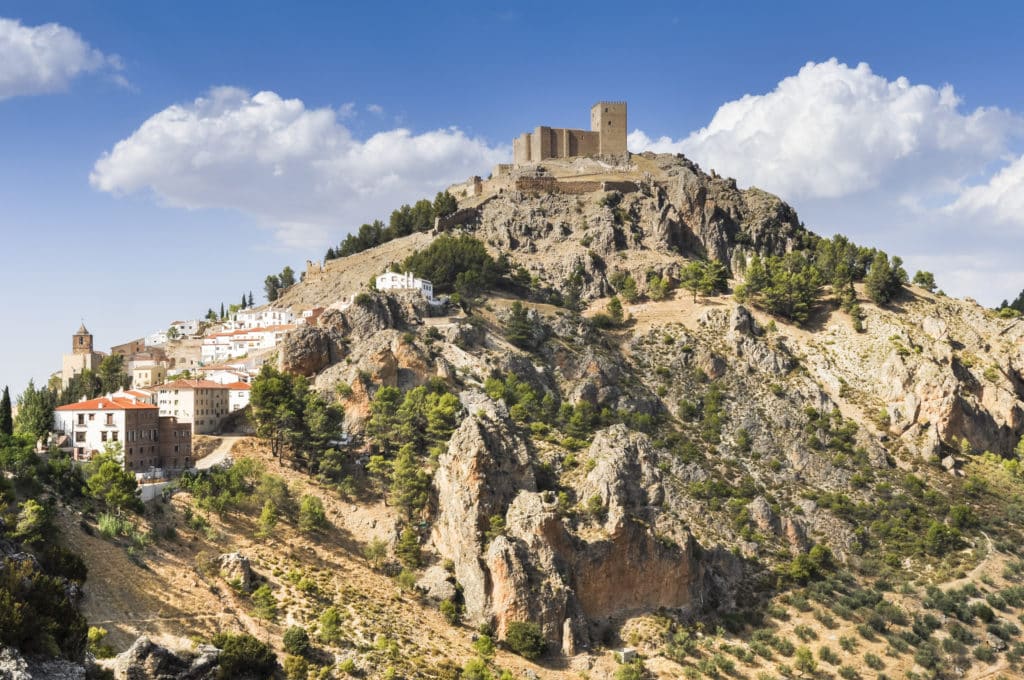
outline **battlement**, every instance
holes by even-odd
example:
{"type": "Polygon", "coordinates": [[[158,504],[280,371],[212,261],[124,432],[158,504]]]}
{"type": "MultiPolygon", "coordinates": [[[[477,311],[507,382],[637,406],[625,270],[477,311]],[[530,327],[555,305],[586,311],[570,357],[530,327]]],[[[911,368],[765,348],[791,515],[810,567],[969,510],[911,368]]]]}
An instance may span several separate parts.
{"type": "Polygon", "coordinates": [[[627,154],[626,140],[627,136],[627,102],[600,101],[591,107],[591,130],[538,126],[533,132],[526,132],[513,140],[514,163],[518,165],[537,162],[551,158],[589,157],[600,156],[623,156],[627,154]]]}

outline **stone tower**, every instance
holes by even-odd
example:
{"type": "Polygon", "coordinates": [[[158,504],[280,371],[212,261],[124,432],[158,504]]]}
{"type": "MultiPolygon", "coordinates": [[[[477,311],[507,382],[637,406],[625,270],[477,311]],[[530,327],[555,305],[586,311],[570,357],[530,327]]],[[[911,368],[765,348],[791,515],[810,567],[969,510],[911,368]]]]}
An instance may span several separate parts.
{"type": "Polygon", "coordinates": [[[93,353],[93,336],[82,323],[80,327],[73,337],[73,341],[72,354],[89,354],[93,353]]]}
{"type": "Polygon", "coordinates": [[[71,353],[63,355],[62,372],[62,385],[65,389],[74,376],[88,370],[95,372],[99,367],[103,355],[94,350],[93,336],[83,324],[73,336],[71,353]]]}
{"type": "Polygon", "coordinates": [[[591,107],[591,130],[599,133],[599,154],[621,156],[627,153],[627,102],[613,102],[601,101],[591,107]]]}

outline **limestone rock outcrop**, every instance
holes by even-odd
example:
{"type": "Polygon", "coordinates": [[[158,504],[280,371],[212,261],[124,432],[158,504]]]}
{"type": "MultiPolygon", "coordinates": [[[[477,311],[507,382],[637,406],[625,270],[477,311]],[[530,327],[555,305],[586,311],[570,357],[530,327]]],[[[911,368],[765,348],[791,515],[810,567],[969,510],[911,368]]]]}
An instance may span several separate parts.
{"type": "Polygon", "coordinates": [[[251,589],[253,581],[253,574],[249,558],[237,552],[220,555],[218,559],[221,576],[228,581],[237,581],[240,587],[246,592],[251,589]]]}
{"type": "Polygon", "coordinates": [[[166,648],[154,643],[147,636],[140,636],[130,648],[116,657],[113,664],[114,680],[210,680],[216,676],[216,669],[220,652],[214,647],[207,645],[200,646],[195,654],[177,654],[166,648]]]}

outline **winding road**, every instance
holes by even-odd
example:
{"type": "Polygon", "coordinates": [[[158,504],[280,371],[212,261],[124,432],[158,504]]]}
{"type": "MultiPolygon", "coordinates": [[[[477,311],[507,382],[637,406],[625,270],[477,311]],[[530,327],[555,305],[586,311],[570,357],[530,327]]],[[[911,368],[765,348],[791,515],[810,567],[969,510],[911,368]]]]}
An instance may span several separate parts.
{"type": "Polygon", "coordinates": [[[195,465],[196,469],[207,469],[222,463],[228,456],[236,443],[245,437],[226,435],[221,437],[222,440],[218,447],[205,457],[197,461],[195,465]]]}

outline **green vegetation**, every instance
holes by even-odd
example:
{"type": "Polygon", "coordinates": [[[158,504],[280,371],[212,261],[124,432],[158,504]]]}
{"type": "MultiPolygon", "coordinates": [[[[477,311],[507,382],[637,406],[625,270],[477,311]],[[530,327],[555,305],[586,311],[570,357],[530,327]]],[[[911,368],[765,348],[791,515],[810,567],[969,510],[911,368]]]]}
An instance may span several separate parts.
{"type": "Polygon", "coordinates": [[[537,350],[543,340],[545,329],[538,316],[530,314],[529,310],[517,299],[510,307],[509,314],[504,323],[504,333],[507,340],[521,349],[532,351],[537,350]]]}
{"type": "Polygon", "coordinates": [[[328,404],[320,394],[310,390],[308,381],[303,377],[279,371],[267,362],[253,380],[250,397],[257,434],[270,442],[272,453],[281,461],[288,452],[294,465],[304,467],[309,474],[323,473],[329,474],[337,469],[335,462],[336,452],[330,448],[329,442],[340,437],[343,410],[339,404],[328,404]]]}
{"type": "Polygon", "coordinates": [[[865,281],[868,295],[876,304],[882,305],[887,303],[893,299],[907,282],[907,275],[902,266],[902,260],[898,257],[889,258],[884,252],[879,251],[875,255],[865,281]]]}
{"type": "MultiPolygon", "coordinates": [[[[293,269],[289,266],[285,266],[280,274],[267,276],[264,282],[264,288],[266,297],[269,302],[275,302],[283,291],[295,284],[295,274],[293,269]]],[[[216,315],[211,309],[207,317],[213,317],[212,320],[216,320],[216,315]]],[[[222,304],[221,318],[224,318],[223,306],[222,304]]]]}
{"type": "Polygon", "coordinates": [[[89,495],[117,513],[127,510],[142,512],[143,507],[139,496],[140,492],[134,474],[125,470],[120,460],[122,456],[120,442],[106,445],[104,452],[95,456],[86,467],[86,484],[89,495]]]}
{"type": "Polygon", "coordinates": [[[219,657],[218,678],[225,680],[246,677],[253,677],[261,680],[272,677],[278,666],[276,656],[270,646],[247,634],[219,633],[212,638],[211,643],[222,651],[219,657]]]}
{"type": "Polygon", "coordinates": [[[311,648],[310,638],[308,633],[304,627],[292,625],[285,632],[282,639],[284,650],[290,654],[298,656],[306,656],[309,652],[311,648]]]}
{"type": "Polygon", "coordinates": [[[13,435],[14,427],[11,398],[10,397],[9,389],[6,385],[3,390],[2,397],[0,397],[0,436],[13,435]]]}
{"type": "Polygon", "coordinates": [[[693,294],[693,301],[697,300],[698,295],[707,296],[727,291],[727,271],[724,265],[715,259],[708,261],[696,261],[689,263],[682,271],[682,286],[693,294]]]}
{"type": "Polygon", "coordinates": [[[387,226],[379,220],[361,226],[355,234],[350,234],[335,248],[329,248],[324,257],[325,261],[355,254],[397,238],[413,233],[430,231],[433,227],[435,217],[443,217],[455,212],[457,208],[457,199],[445,190],[437,194],[433,202],[423,199],[410,206],[406,204],[392,212],[387,226]]]}
{"type": "Polygon", "coordinates": [[[750,302],[770,313],[800,323],[807,321],[813,306],[819,298],[822,279],[819,271],[803,252],[795,251],[782,257],[768,256],[763,259],[755,255],[747,264],[745,282],[736,288],[737,299],[750,302]]]}
{"type": "Polygon", "coordinates": [[[485,246],[480,240],[464,234],[456,237],[445,235],[438,237],[425,249],[409,255],[403,263],[402,269],[432,282],[435,293],[458,293],[461,299],[469,300],[494,287],[508,271],[507,262],[494,260],[487,251],[485,246]]]}
{"type": "Polygon", "coordinates": [[[508,624],[505,639],[505,643],[511,651],[528,659],[535,659],[544,653],[546,645],[539,624],[532,622],[513,621],[508,624]]]}
{"type": "Polygon", "coordinates": [[[31,380],[17,402],[18,408],[13,430],[19,434],[27,435],[34,441],[46,435],[52,426],[53,422],[53,412],[57,402],[56,392],[46,387],[36,388],[31,380]]]}

